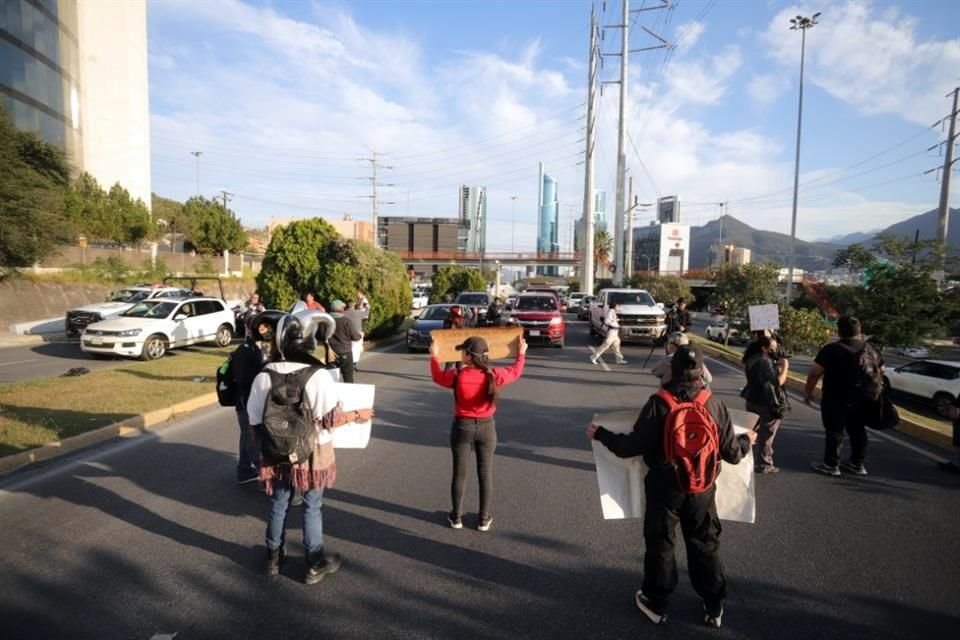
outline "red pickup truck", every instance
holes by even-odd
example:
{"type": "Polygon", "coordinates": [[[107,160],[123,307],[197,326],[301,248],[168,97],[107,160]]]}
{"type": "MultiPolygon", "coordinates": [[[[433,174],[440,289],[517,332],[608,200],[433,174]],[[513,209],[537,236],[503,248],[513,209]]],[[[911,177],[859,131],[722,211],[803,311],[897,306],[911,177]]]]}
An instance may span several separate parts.
{"type": "Polygon", "coordinates": [[[525,340],[530,344],[543,344],[559,348],[563,348],[565,340],[565,325],[558,296],[547,291],[538,291],[534,292],[526,292],[518,296],[510,319],[511,323],[517,324],[523,328],[525,340]]]}

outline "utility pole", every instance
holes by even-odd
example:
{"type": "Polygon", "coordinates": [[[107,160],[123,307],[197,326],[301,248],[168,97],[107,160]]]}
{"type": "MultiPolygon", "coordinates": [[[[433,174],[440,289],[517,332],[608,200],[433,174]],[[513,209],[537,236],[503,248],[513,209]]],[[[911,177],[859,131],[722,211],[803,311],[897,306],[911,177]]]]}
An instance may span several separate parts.
{"type": "Polygon", "coordinates": [[[196,188],[195,195],[200,197],[200,156],[204,153],[201,151],[191,151],[190,154],[194,156],[196,161],[195,164],[195,172],[196,188]]]}
{"type": "Polygon", "coordinates": [[[718,265],[722,265],[725,264],[725,260],[720,256],[724,256],[723,233],[724,209],[728,203],[726,201],[717,203],[720,208],[719,229],[718,249],[717,258],[718,265]]]}
{"type": "Polygon", "coordinates": [[[956,123],[958,112],[958,94],[960,94],[960,86],[952,91],[953,99],[948,136],[945,145],[944,163],[941,184],[941,189],[939,205],[939,213],[937,235],[937,241],[941,247],[945,247],[947,241],[950,207],[949,208],[950,180],[954,161],[953,152],[956,141],[956,123]]]}
{"type": "Polygon", "coordinates": [[[220,191],[223,204],[223,207],[226,211],[228,201],[231,200],[234,194],[231,193],[224,190],[220,191]]]}
{"type": "Polygon", "coordinates": [[[516,201],[518,198],[518,196],[511,196],[512,204],[512,215],[511,238],[511,253],[515,253],[515,228],[516,206],[516,201]]]}
{"type": "Polygon", "coordinates": [[[626,270],[625,277],[631,278],[633,270],[633,217],[635,209],[637,205],[633,192],[633,177],[630,175],[628,183],[628,203],[629,207],[627,213],[626,228],[625,265],[626,270]]]}
{"type": "Polygon", "coordinates": [[[368,196],[372,201],[372,221],[374,236],[374,247],[379,247],[379,231],[378,227],[379,209],[379,204],[396,204],[393,202],[386,202],[380,203],[378,195],[378,187],[392,187],[396,185],[379,183],[378,178],[378,173],[380,169],[392,169],[395,167],[380,164],[379,156],[385,155],[367,147],[371,154],[370,157],[361,158],[358,160],[369,162],[372,168],[372,176],[365,179],[371,180],[372,190],[372,195],[368,196]]]}
{"type": "Polygon", "coordinates": [[[799,95],[795,160],[795,174],[793,194],[790,252],[788,259],[788,269],[785,305],[790,305],[794,283],[794,273],[797,217],[799,178],[799,170],[803,97],[803,84],[805,49],[805,39],[806,31],[816,25],[819,12],[808,18],[800,16],[791,19],[791,30],[800,30],[802,35],[799,95]]]}
{"type": "Polygon", "coordinates": [[[583,231],[584,237],[582,249],[582,269],[580,290],[592,295],[594,290],[594,201],[593,190],[594,112],[594,108],[597,62],[597,25],[595,7],[591,7],[590,24],[590,48],[589,53],[586,132],[585,175],[583,213],[583,231]]]}
{"type": "MultiPolygon", "coordinates": [[[[628,53],[647,51],[668,47],[667,41],[642,25],[641,29],[658,40],[662,44],[633,50],[629,50],[629,23],[630,17],[629,0],[622,0],[621,24],[605,26],[605,28],[619,29],[621,33],[621,50],[619,54],[604,54],[606,55],[620,55],[620,78],[617,82],[620,86],[618,133],[617,179],[616,188],[616,213],[614,235],[615,254],[613,279],[616,286],[623,285],[624,275],[624,219],[627,206],[624,195],[626,176],[625,140],[626,136],[626,115],[628,53]]],[[[632,13],[670,8],[668,0],[661,0],[659,5],[637,9],[632,13]]]]}

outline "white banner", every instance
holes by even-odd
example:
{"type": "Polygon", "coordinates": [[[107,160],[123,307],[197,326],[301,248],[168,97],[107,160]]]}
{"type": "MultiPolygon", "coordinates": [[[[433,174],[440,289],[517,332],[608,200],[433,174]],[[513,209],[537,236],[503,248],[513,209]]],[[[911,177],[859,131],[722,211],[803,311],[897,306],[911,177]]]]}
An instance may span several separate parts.
{"type": "MultiPolygon", "coordinates": [[[[594,440],[592,444],[596,466],[601,508],[605,519],[643,518],[645,505],[644,481],[648,468],[641,456],[630,458],[619,458],[612,453],[600,442],[594,440]]],[[[718,515],[721,519],[749,523],[755,522],[756,512],[753,453],[752,449],[736,466],[723,461],[717,481],[716,499],[718,515]]],[[[593,422],[615,433],[630,433],[639,415],[638,411],[621,411],[594,415],[593,422]]],[[[746,433],[756,422],[756,415],[743,411],[729,410],[737,434],[746,433]]]]}
{"type": "MultiPolygon", "coordinates": [[[[356,410],[373,409],[375,394],[375,385],[336,383],[335,393],[342,410],[348,414],[356,410]]],[[[333,430],[333,443],[335,448],[341,448],[362,449],[368,446],[371,434],[372,420],[361,423],[350,422],[333,430]]]]}
{"type": "Polygon", "coordinates": [[[765,305],[753,305],[748,307],[750,331],[779,330],[779,309],[777,304],[767,304],[765,305]]]}

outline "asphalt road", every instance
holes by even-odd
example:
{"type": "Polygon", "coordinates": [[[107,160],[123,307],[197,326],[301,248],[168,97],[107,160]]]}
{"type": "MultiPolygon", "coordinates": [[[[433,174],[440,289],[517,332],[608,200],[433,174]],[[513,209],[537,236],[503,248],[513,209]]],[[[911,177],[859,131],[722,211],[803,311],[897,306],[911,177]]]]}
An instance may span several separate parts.
{"type": "MultiPolygon", "coordinates": [[[[682,549],[678,549],[682,573],[668,625],[655,630],[631,602],[641,579],[641,522],[601,519],[592,455],[582,433],[593,412],[641,406],[653,389],[653,378],[639,370],[648,348],[627,347],[628,366],[590,366],[585,323],[570,324],[566,350],[532,349],[522,380],[504,389],[499,408],[493,529],[488,534],[475,531],[476,482],[470,478],[464,530],[448,529],[451,393],[429,381],[426,355],[391,352],[364,356],[358,381],[378,384],[374,438],[367,450],[338,452],[338,482],[324,497],[325,544],[346,558],[340,573],[311,588],[300,583],[303,564],[298,509],[289,520],[288,565],[273,582],[259,576],[267,502],[253,485],[233,485],[237,429],[230,409],[208,410],[141,439],[108,446],[0,481],[0,638],[148,639],[175,632],[177,640],[197,638],[640,638],[839,638],[890,639],[955,637],[960,621],[960,512],[957,508],[960,477],[945,475],[934,467],[937,454],[900,436],[872,435],[867,477],[826,478],[808,470],[824,444],[816,412],[798,402],[777,439],[779,475],[757,477],[758,518],[756,524],[723,523],[722,552],[730,585],[723,629],[716,633],[700,626],[700,604],[688,581],[682,549]]],[[[741,373],[715,362],[715,390],[737,408],[741,373]]]]}

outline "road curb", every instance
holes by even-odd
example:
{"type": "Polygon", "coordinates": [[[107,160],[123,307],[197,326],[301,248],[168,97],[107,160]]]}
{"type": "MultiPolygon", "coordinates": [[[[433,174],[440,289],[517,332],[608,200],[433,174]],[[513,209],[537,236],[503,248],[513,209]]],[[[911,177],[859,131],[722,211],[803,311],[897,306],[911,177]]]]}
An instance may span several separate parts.
{"type": "Polygon", "coordinates": [[[45,444],[30,450],[0,458],[0,477],[35,463],[52,459],[97,444],[116,438],[131,438],[140,436],[150,432],[157,426],[204,408],[217,404],[217,393],[208,393],[169,407],[152,411],[136,416],[81,434],[58,441],[45,444]]]}
{"type": "MultiPolygon", "coordinates": [[[[946,430],[942,432],[918,420],[918,416],[898,406],[897,408],[901,419],[900,424],[894,429],[931,445],[948,450],[953,450],[952,437],[946,430]]],[[[734,355],[698,336],[694,336],[693,340],[708,354],[715,358],[738,366],[742,364],[739,354],[734,355]]],[[[788,374],[787,387],[802,394],[805,390],[805,380],[792,372],[788,374]]],[[[820,398],[820,387],[818,386],[813,393],[814,399],[819,402],[820,398]]]]}

